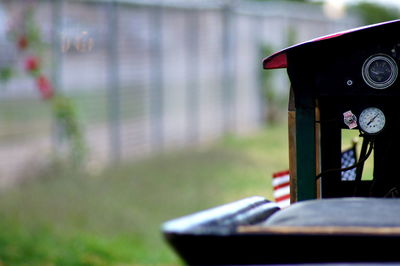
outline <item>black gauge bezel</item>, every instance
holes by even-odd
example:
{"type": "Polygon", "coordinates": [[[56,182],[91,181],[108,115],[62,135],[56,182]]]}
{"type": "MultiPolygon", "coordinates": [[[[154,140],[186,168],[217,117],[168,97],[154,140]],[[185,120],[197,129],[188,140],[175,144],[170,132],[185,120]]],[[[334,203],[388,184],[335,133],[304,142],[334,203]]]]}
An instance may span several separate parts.
{"type": "Polygon", "coordinates": [[[375,54],[370,57],[366,60],[365,61],[362,67],[362,77],[366,84],[372,88],[377,89],[385,89],[393,85],[397,78],[398,74],[398,67],[396,61],[391,57],[385,54],[375,54]],[[371,64],[378,60],[383,60],[388,63],[391,69],[391,73],[389,78],[383,82],[378,82],[372,79],[369,72],[369,68],[371,64]]]}

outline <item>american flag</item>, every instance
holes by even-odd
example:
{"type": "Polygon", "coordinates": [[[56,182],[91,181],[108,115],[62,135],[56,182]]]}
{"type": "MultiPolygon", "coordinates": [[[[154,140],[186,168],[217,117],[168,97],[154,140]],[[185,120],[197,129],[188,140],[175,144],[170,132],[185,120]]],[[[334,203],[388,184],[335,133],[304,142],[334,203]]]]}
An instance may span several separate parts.
{"type": "MultiPolygon", "coordinates": [[[[353,165],[357,162],[356,155],[356,149],[355,145],[351,148],[342,152],[341,159],[341,168],[345,168],[349,167],[353,165]]],[[[341,180],[344,181],[354,181],[356,178],[356,168],[354,168],[349,170],[341,172],[341,180]]]]}
{"type": "Polygon", "coordinates": [[[290,204],[290,178],[289,171],[288,170],[279,172],[273,174],[273,181],[272,179],[274,194],[273,192],[274,196],[276,202],[280,208],[284,208],[289,206],[290,204]]]}
{"type": "MultiPolygon", "coordinates": [[[[273,184],[274,198],[276,202],[280,208],[287,208],[290,204],[290,175],[288,170],[283,171],[279,172],[273,174],[273,178],[272,182],[273,184]]],[[[356,145],[349,149],[342,152],[341,157],[341,167],[345,168],[349,167],[353,165],[357,162],[356,155],[356,145]]],[[[341,181],[354,181],[356,178],[356,168],[349,170],[341,172],[341,181]]]]}

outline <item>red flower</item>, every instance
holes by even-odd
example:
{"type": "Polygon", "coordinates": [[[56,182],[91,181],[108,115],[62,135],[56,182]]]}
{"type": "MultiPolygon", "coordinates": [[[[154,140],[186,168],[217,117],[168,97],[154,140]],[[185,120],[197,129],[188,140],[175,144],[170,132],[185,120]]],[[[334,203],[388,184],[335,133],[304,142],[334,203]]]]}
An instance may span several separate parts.
{"type": "Polygon", "coordinates": [[[34,56],[30,56],[26,59],[25,64],[25,68],[27,71],[32,72],[38,71],[39,67],[39,61],[38,57],[34,56]]]}
{"type": "Polygon", "coordinates": [[[21,36],[18,40],[18,48],[21,50],[25,50],[28,46],[29,43],[27,38],[25,37],[27,36],[21,36]]]}
{"type": "Polygon", "coordinates": [[[53,97],[54,93],[53,87],[51,83],[45,76],[41,75],[36,79],[36,83],[42,98],[43,99],[47,100],[53,97]]]}

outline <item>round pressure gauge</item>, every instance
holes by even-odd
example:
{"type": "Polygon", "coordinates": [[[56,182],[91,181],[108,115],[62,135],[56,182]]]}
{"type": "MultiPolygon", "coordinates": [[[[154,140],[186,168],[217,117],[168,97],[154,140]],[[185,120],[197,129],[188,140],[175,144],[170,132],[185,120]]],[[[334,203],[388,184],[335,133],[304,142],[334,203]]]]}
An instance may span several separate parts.
{"type": "Polygon", "coordinates": [[[375,89],[384,89],[392,85],[396,80],[398,73],[398,68],[396,63],[392,57],[382,54],[378,54],[372,56],[365,61],[362,68],[362,76],[365,82],[371,87],[375,89]]]}
{"type": "Polygon", "coordinates": [[[376,134],[380,132],[384,127],[386,122],[384,113],[379,109],[375,107],[371,107],[364,109],[361,113],[359,117],[359,124],[362,131],[369,134],[376,134]]]}

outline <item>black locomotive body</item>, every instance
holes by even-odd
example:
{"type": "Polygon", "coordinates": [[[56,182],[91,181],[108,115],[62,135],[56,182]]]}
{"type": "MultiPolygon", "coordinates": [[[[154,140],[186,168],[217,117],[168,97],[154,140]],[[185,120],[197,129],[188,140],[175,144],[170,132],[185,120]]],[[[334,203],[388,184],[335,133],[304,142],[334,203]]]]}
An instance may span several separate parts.
{"type": "Polygon", "coordinates": [[[253,197],[167,222],[163,227],[164,236],[186,263],[192,265],[237,264],[333,263],[400,262],[400,255],[396,245],[400,240],[400,181],[397,166],[400,148],[399,130],[400,126],[400,79],[398,74],[400,63],[400,19],[334,34],[289,47],[263,60],[264,69],[286,68],[291,82],[289,106],[289,126],[291,205],[281,210],[275,203],[261,197],[253,197]],[[356,130],[363,140],[358,162],[348,168],[357,169],[354,180],[343,180],[340,173],[347,169],[341,168],[341,143],[343,130],[356,130]],[[373,176],[368,180],[363,179],[363,165],[368,157],[374,157],[373,176]]]}

